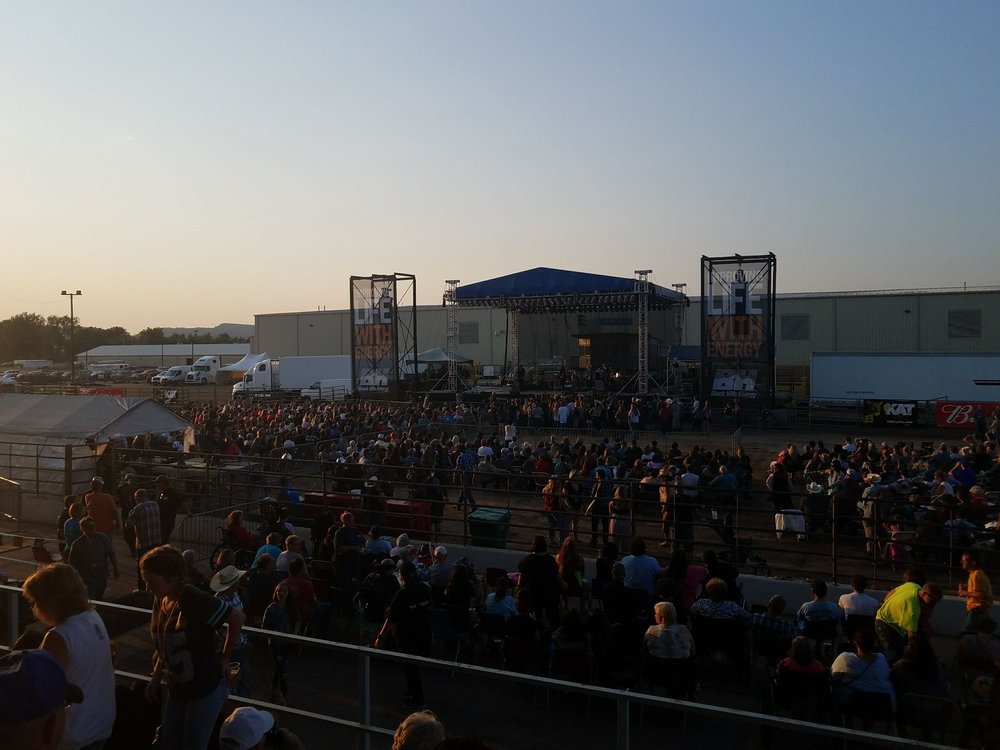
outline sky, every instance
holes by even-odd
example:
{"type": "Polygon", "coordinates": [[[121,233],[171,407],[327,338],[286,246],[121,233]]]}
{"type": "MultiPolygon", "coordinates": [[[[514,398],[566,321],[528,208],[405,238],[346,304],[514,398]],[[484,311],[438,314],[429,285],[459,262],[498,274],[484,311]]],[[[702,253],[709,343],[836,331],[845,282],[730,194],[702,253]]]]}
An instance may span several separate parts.
{"type": "Polygon", "coordinates": [[[776,253],[778,293],[1000,284],[1000,4],[987,2],[595,2],[591,0],[476,2],[67,2],[0,0],[0,320],[20,312],[68,315],[63,289],[83,291],[74,308],[82,326],[196,326],[253,321],[254,313],[347,308],[350,275],[415,273],[420,304],[438,304],[447,278],[469,283],[539,266],[630,276],[635,269],[653,269],[652,281],[698,292],[700,256],[776,253]]]}

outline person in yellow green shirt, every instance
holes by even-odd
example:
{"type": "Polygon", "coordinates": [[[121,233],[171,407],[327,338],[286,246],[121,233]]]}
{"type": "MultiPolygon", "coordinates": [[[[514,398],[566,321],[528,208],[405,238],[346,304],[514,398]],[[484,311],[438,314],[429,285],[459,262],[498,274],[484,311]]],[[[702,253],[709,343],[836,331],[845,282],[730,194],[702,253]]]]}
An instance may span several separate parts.
{"type": "Polygon", "coordinates": [[[989,614],[993,601],[991,582],[985,572],[981,569],[979,554],[974,550],[970,550],[963,553],[961,559],[962,569],[968,572],[968,579],[966,584],[958,584],[958,595],[966,599],[966,604],[968,615],[964,630],[966,632],[974,632],[976,621],[989,614]]]}
{"type": "Polygon", "coordinates": [[[942,592],[938,584],[930,583],[922,585],[908,580],[887,594],[876,614],[876,632],[882,644],[882,650],[891,663],[901,657],[905,649],[907,641],[920,631],[921,612],[924,607],[933,607],[942,597],[942,592]]]}

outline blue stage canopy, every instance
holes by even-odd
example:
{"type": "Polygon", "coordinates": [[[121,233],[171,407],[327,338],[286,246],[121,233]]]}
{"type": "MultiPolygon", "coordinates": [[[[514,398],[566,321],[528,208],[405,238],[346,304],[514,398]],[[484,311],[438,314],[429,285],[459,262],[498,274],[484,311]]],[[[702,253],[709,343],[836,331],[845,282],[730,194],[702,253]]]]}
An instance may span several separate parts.
{"type": "MultiPolygon", "coordinates": [[[[539,267],[488,280],[460,286],[456,290],[456,302],[463,307],[492,307],[521,310],[527,312],[555,309],[587,310],[592,309],[636,309],[639,297],[635,292],[636,279],[539,267]]],[[[649,305],[652,310],[688,302],[685,295],[654,284],[649,284],[649,305]]]]}

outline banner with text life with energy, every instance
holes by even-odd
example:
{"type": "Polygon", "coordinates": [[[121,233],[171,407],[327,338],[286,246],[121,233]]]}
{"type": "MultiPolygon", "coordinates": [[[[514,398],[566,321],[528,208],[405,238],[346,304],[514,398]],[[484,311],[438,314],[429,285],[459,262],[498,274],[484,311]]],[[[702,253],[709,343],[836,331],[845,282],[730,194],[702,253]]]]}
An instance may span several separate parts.
{"type": "Polygon", "coordinates": [[[764,256],[737,256],[721,258],[702,257],[702,396],[710,395],[713,403],[721,404],[731,400],[751,401],[763,408],[769,408],[773,400],[774,388],[774,354],[775,256],[771,254],[764,256]]]}

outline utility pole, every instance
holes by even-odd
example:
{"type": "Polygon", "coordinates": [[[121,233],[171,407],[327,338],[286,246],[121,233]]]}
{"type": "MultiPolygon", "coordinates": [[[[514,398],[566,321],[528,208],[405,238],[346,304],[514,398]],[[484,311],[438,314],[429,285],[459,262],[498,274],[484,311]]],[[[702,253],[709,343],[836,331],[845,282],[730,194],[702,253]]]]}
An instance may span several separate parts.
{"type": "Polygon", "coordinates": [[[82,295],[82,291],[78,290],[73,292],[62,289],[61,296],[68,296],[70,301],[70,333],[69,344],[71,360],[71,383],[75,383],[75,356],[74,337],[75,327],[74,304],[74,297],[82,295]]]}

